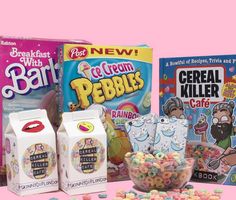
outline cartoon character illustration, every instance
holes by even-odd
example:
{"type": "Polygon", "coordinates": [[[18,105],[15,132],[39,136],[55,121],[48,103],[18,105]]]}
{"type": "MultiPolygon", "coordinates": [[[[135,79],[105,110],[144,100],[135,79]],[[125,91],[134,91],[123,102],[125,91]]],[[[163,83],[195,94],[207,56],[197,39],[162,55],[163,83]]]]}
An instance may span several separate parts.
{"type": "Polygon", "coordinates": [[[225,150],[216,160],[213,160],[208,163],[208,167],[212,169],[217,169],[220,165],[220,161],[221,161],[225,164],[232,167],[232,166],[236,165],[236,149],[231,147],[231,136],[234,136],[236,133],[236,129],[233,125],[235,118],[233,115],[233,112],[235,105],[233,101],[229,101],[231,102],[224,102],[216,104],[213,108],[213,119],[212,121],[213,123],[211,127],[211,133],[212,137],[216,140],[215,144],[225,150]]]}
{"type": "Polygon", "coordinates": [[[174,117],[182,119],[185,119],[186,118],[184,112],[184,105],[182,101],[179,97],[172,97],[168,99],[165,103],[162,108],[163,108],[163,110],[164,114],[168,116],[169,117],[174,117]]]}
{"type": "Polygon", "coordinates": [[[197,123],[194,126],[194,130],[196,135],[201,135],[201,141],[203,142],[207,142],[207,137],[206,135],[208,127],[207,119],[205,115],[201,114],[200,118],[199,118],[197,123]]]}
{"type": "Polygon", "coordinates": [[[80,103],[77,104],[70,102],[68,104],[70,111],[70,112],[77,111],[80,107],[80,103]]]}
{"type": "Polygon", "coordinates": [[[211,126],[211,133],[212,137],[216,140],[215,143],[218,146],[226,150],[227,148],[231,147],[231,136],[234,136],[236,133],[235,134],[236,129],[233,125],[235,118],[233,115],[233,112],[235,105],[233,101],[229,101],[231,102],[224,102],[216,104],[213,108],[213,117],[212,121],[213,123],[211,126]]]}

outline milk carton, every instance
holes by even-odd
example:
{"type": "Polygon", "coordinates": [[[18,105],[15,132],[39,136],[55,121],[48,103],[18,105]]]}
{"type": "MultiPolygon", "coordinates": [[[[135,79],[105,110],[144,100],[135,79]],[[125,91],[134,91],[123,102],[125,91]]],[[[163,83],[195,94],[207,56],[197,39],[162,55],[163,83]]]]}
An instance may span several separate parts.
{"type": "Polygon", "coordinates": [[[58,180],[57,159],[56,148],[55,133],[49,121],[45,110],[38,109],[32,110],[15,113],[11,113],[9,116],[9,123],[5,132],[6,152],[7,181],[9,190],[19,195],[26,195],[47,192],[58,190],[58,180]]]}
{"type": "Polygon", "coordinates": [[[71,195],[85,193],[98,192],[106,190],[107,174],[107,142],[106,133],[104,129],[103,125],[99,117],[99,112],[94,110],[88,110],[86,111],[66,112],[62,114],[62,123],[58,131],[57,137],[58,141],[59,159],[60,183],[60,188],[67,193],[71,195]]]}

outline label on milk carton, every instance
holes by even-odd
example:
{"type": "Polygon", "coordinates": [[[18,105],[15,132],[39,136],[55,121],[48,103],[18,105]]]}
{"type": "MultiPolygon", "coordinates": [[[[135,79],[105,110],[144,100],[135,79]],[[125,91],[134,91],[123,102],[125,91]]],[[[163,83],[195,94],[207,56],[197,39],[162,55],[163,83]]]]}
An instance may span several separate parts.
{"type": "Polygon", "coordinates": [[[98,192],[106,190],[107,174],[107,148],[106,141],[107,143],[106,134],[103,125],[99,117],[99,111],[91,110],[89,111],[78,111],[71,113],[63,113],[62,118],[62,123],[58,131],[59,162],[61,186],[62,190],[71,195],[85,193],[98,192]]]}
{"type": "Polygon", "coordinates": [[[8,183],[8,189],[13,192],[20,195],[26,195],[58,190],[57,158],[56,149],[55,133],[47,117],[47,114],[45,110],[31,110],[29,111],[24,111],[16,113],[12,113],[9,115],[10,121],[5,133],[7,177],[8,183]]]}

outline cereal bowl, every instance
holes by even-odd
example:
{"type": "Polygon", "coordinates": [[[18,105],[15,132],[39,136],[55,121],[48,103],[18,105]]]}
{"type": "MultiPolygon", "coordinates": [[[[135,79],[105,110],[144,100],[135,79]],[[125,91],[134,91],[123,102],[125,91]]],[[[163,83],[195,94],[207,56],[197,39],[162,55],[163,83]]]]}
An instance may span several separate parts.
{"type": "Polygon", "coordinates": [[[130,178],[139,190],[147,192],[154,189],[163,190],[178,189],[183,187],[190,179],[192,175],[194,163],[194,158],[189,158],[181,159],[179,153],[174,153],[164,154],[160,152],[154,155],[140,152],[136,152],[134,153],[126,153],[125,159],[128,169],[130,178]]]}

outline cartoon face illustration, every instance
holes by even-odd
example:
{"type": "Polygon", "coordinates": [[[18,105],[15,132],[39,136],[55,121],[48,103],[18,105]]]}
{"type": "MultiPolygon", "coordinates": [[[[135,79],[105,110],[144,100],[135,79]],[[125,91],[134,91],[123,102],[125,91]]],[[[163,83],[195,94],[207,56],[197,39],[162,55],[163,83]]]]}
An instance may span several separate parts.
{"type": "Polygon", "coordinates": [[[70,111],[71,112],[76,111],[80,108],[80,104],[79,103],[77,104],[70,102],[68,104],[70,111]]]}
{"type": "Polygon", "coordinates": [[[231,146],[231,135],[233,135],[233,125],[235,117],[233,115],[234,106],[235,106],[233,101],[228,102],[220,103],[219,103],[214,106],[213,111],[213,116],[212,120],[211,131],[212,137],[216,140],[216,144],[221,147],[221,148],[226,149],[231,146]]]}
{"type": "Polygon", "coordinates": [[[182,119],[186,118],[184,114],[184,107],[183,107],[184,105],[181,99],[177,97],[172,97],[170,98],[169,98],[163,106],[163,112],[169,117],[175,117],[181,119],[182,119]]]}
{"type": "Polygon", "coordinates": [[[87,133],[89,133],[93,131],[94,129],[94,125],[92,123],[85,121],[78,123],[77,128],[81,131],[87,133]]]}
{"type": "Polygon", "coordinates": [[[45,128],[41,121],[35,120],[36,121],[32,121],[25,124],[22,129],[23,132],[32,133],[40,132],[41,131],[45,128]]]}

